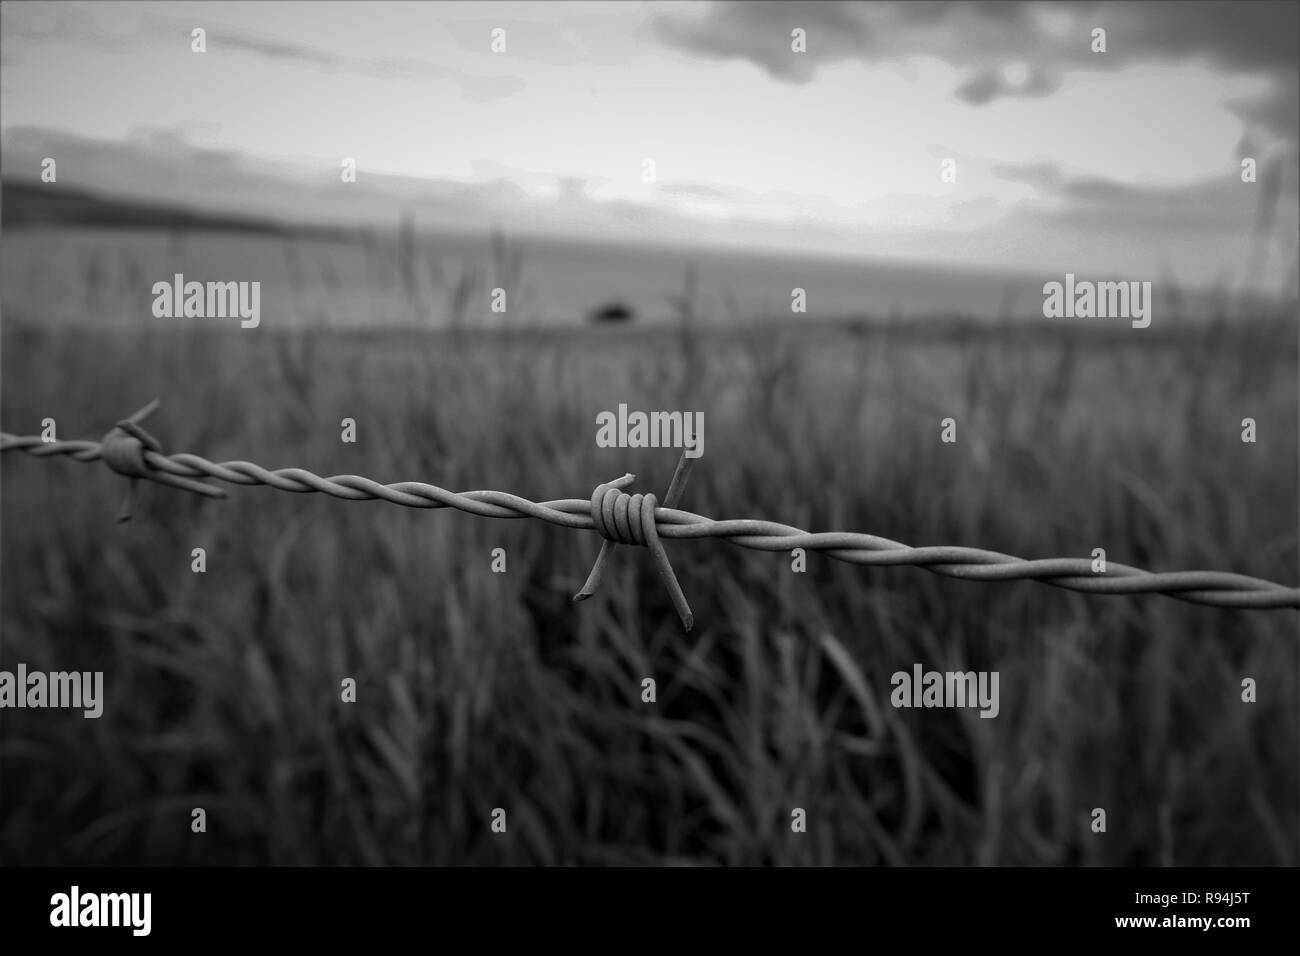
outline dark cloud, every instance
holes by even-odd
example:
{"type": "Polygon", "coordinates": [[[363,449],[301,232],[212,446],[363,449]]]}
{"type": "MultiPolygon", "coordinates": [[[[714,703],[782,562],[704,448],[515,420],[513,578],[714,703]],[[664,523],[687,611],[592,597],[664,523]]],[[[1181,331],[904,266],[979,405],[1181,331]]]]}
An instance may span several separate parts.
{"type": "Polygon", "coordinates": [[[954,92],[957,97],[973,105],[982,105],[995,99],[1016,96],[1044,96],[1056,91],[1061,83],[1061,77],[1040,69],[1029,69],[1023,81],[1015,82],[1007,78],[1003,71],[996,69],[984,69],[973,72],[954,92]]]}
{"type": "Polygon", "coordinates": [[[343,58],[299,44],[294,44],[268,39],[239,35],[217,30],[209,35],[215,49],[225,48],[238,50],[273,60],[284,60],[337,69],[343,67],[343,58]]]}
{"type": "Polygon", "coordinates": [[[809,2],[805,3],[714,2],[701,13],[661,13],[653,20],[653,32],[664,44],[706,58],[750,60],[778,79],[807,83],[821,67],[837,61],[894,62],[916,55],[934,56],[967,72],[954,94],[976,106],[1007,96],[1039,96],[1053,93],[1070,72],[1110,70],[1137,64],[1201,60],[1224,72],[1269,74],[1275,87],[1261,99],[1237,104],[1241,117],[1294,140],[1297,123],[1296,73],[1300,70],[1300,5],[1287,1],[1249,3],[1230,0],[1149,3],[1061,0],[1038,2],[809,2]],[[800,54],[790,50],[790,30],[797,26],[808,32],[808,53],[800,54]],[[1107,30],[1107,52],[1103,55],[1091,52],[1091,30],[1096,26],[1107,30]],[[1026,71],[1023,83],[1008,80],[1006,67],[1016,65],[1026,71]]]}
{"type": "Polygon", "coordinates": [[[751,60],[776,77],[799,83],[810,81],[818,65],[863,55],[873,49],[872,32],[868,23],[850,5],[832,0],[810,0],[796,4],[766,3],[722,3],[713,5],[704,17],[660,15],[651,21],[652,33],[668,45],[706,58],[751,60]],[[792,31],[798,27],[816,36],[805,55],[791,52],[792,31]]]}
{"type": "MultiPolygon", "coordinates": [[[[1154,58],[1176,59],[1204,55],[1226,69],[1245,71],[1262,68],[1294,72],[1300,62],[1300,6],[1293,2],[1260,2],[1243,3],[1238,0],[1202,1],[1164,4],[1124,4],[1127,28],[1133,30],[1133,40],[1123,39],[1139,55],[1144,52],[1154,58]]],[[[1117,5],[1107,4],[1101,8],[1107,12],[1117,5]]]]}

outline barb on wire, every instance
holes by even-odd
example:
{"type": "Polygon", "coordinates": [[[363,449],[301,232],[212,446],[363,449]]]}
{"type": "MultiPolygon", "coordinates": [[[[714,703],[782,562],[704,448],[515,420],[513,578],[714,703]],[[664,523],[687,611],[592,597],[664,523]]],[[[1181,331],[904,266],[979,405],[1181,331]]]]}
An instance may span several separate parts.
{"type": "Polygon", "coordinates": [[[152,471],[143,457],[146,451],[161,455],[162,444],[139,424],[159,407],[161,400],[155,399],[131,416],[118,422],[105,436],[101,443],[102,457],[111,469],[128,477],[128,487],[117,520],[121,523],[130,519],[138,478],[145,478],[213,497],[225,497],[224,490],[188,477],[152,471]]]}
{"type": "Polygon", "coordinates": [[[593,594],[614,543],[648,546],[687,631],[694,620],[663,549],[661,539],[722,538],[742,547],[777,552],[801,548],[851,563],[872,566],[912,565],[953,578],[982,581],[1032,580],[1075,591],[1106,594],[1157,593],[1192,603],[1237,608],[1300,608],[1300,590],[1246,575],[1215,571],[1153,572],[1109,562],[1105,573],[1094,573],[1087,558],[1026,559],[982,549],[943,546],[913,547],[873,535],[847,532],[813,533],[764,519],[718,520],[676,508],[694,461],[682,457],[662,507],[652,495],[627,495],[620,490],[635,480],[630,474],[598,486],[589,499],[562,499],[538,502],[495,490],[453,492],[422,482],[381,483],[357,475],[320,476],[298,467],[269,470],[248,461],[213,462],[194,454],[162,454],[161,445],[138,424],[158,406],[156,401],[120,423],[100,441],[44,441],[38,436],[21,436],[0,432],[0,452],[23,451],[37,457],[66,456],[85,463],[103,459],[111,469],[134,480],[142,478],[212,497],[224,497],[224,490],[199,479],[207,478],[238,485],[264,485],[287,492],[321,493],[348,500],[379,500],[414,508],[452,508],[482,517],[538,519],[565,528],[596,531],[605,539],[590,575],[575,601],[593,594]]]}
{"type": "MultiPolygon", "coordinates": [[[[594,526],[604,540],[588,579],[574,598],[575,602],[583,601],[594,593],[603,573],[604,566],[615,543],[648,546],[686,632],[692,629],[694,618],[660,541],[656,525],[656,499],[654,495],[629,495],[619,491],[636,477],[629,474],[615,481],[598,485],[591,498],[591,514],[594,526]]],[[[673,510],[680,501],[694,461],[683,453],[665,499],[665,507],[673,510]]]]}

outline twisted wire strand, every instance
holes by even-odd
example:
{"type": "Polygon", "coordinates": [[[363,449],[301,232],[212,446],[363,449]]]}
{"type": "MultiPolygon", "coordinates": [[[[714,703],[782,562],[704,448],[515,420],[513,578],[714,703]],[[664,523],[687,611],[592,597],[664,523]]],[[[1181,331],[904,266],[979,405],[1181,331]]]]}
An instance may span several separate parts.
{"type": "MultiPolygon", "coordinates": [[[[1300,608],[1300,590],[1246,575],[1212,571],[1153,572],[1108,561],[1104,575],[1092,572],[1092,562],[1085,558],[1025,559],[989,550],[952,546],[913,547],[878,536],[851,532],[810,532],[782,523],[755,519],[715,519],[670,507],[655,507],[654,526],[660,539],[722,538],[739,547],[776,552],[800,548],[850,563],[871,566],[913,565],[947,577],[978,581],[1032,580],[1073,591],[1103,594],[1157,593],[1195,604],[1241,608],[1300,608]]],[[[321,493],[348,500],[380,500],[413,508],[453,508],[477,516],[500,518],[535,518],[567,529],[594,530],[591,499],[560,499],[536,502],[509,493],[487,490],[452,492],[428,483],[410,481],[385,484],[357,475],[320,476],[301,468],[268,469],[248,461],[213,462],[195,454],[166,454],[146,449],[142,456],[157,480],[209,478],[240,485],[262,485],[294,493],[321,493]]],[[[0,453],[19,450],[38,457],[67,456],[81,462],[103,459],[103,443],[86,440],[45,442],[38,436],[20,436],[0,432],[0,453]]],[[[209,486],[212,496],[225,496],[221,489],[209,486]]],[[[627,475],[616,481],[624,485],[634,477],[627,475]]]]}

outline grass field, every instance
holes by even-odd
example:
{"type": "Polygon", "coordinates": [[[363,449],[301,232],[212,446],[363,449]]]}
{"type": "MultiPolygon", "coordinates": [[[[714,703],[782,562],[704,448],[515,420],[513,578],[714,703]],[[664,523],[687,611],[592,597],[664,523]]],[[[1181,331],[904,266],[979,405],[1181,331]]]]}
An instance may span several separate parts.
{"type": "MultiPolygon", "coordinates": [[[[191,863],[1297,864],[1297,627],[1295,611],[1225,611],[1158,598],[1085,596],[1027,582],[970,584],[912,568],[862,569],[810,554],[807,574],[792,573],[789,556],[741,550],[717,540],[667,543],[697,620],[684,636],[646,553],[620,547],[596,599],[571,604],[598,548],[598,537],[545,525],[237,487],[217,503],[156,486],[142,487],[133,522],[113,523],[125,482],[102,466],[10,454],[3,460],[3,664],[106,672],[105,716],[11,710],[3,716],[0,852],[8,862],[191,863]],[[888,676],[914,665],[1001,672],[1001,712],[892,709],[888,676]],[[1259,703],[1240,702],[1241,678],[1259,680],[1259,703]],[[207,809],[208,833],[190,833],[191,808],[207,809]],[[358,702],[340,703],[340,679],[357,680],[358,702]],[[658,703],[640,701],[642,678],[658,679],[658,703]],[[1091,808],[1107,809],[1107,833],[1090,832],[1091,808]],[[508,572],[490,573],[494,547],[506,548],[508,572]],[[189,570],[194,547],[207,549],[207,573],[189,570]],[[495,807],[507,809],[507,834],[488,828],[495,807]],[[807,833],[791,832],[792,808],[807,810],[807,833]]],[[[474,335],[219,330],[193,333],[53,331],[7,323],[3,343],[3,428],[28,435],[53,416],[60,438],[96,437],[155,395],[165,403],[148,425],[169,451],[468,489],[495,488],[538,499],[587,496],[595,484],[633,470],[639,490],[663,494],[677,458],[672,450],[598,450],[595,414],[618,406],[704,410],[707,446],[681,507],[719,517],[763,517],[814,530],[861,530],[913,544],[964,544],[1033,557],[1106,555],[1153,570],[1227,569],[1293,584],[1299,579],[1296,326],[1223,324],[1100,333],[1082,324],[1031,333],[1015,325],[922,336],[901,326],[722,333],[640,329],[474,335]],[[939,442],[943,417],[957,419],[957,444],[939,442]],[[341,418],[357,419],[358,442],[340,442],[341,418]],[[1245,416],[1258,421],[1258,444],[1239,440],[1245,416]]]]}

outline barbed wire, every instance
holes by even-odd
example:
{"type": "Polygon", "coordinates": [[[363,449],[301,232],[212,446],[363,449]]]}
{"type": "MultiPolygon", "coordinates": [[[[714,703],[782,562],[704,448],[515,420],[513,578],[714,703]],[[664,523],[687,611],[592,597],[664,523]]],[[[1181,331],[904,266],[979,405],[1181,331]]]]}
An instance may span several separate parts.
{"type": "Polygon", "coordinates": [[[758,519],[715,519],[676,508],[695,460],[682,455],[662,508],[653,494],[627,494],[621,490],[636,479],[631,473],[597,486],[590,499],[560,499],[538,502],[504,492],[488,490],[453,492],[428,483],[411,481],[385,484],[357,475],[320,476],[302,468],[267,469],[249,461],[214,462],[192,453],[163,454],[161,444],[139,424],[159,406],[157,400],[121,422],[100,441],[52,441],[0,432],[0,452],[22,451],[37,457],[66,456],[81,462],[104,461],[111,469],[132,479],[119,521],[128,519],[136,480],[141,478],[215,498],[225,498],[225,490],[201,479],[213,479],[239,485],[262,485],[294,493],[320,493],[347,500],[380,500],[412,508],[452,508],[481,517],[538,519],[564,528],[597,531],[604,540],[592,572],[574,600],[583,600],[596,591],[607,558],[616,543],[648,547],[686,630],[690,631],[694,619],[664,550],[661,539],[721,538],[739,546],[762,551],[815,551],[841,561],[868,566],[915,566],[953,578],[987,582],[1027,579],[1074,591],[1112,595],[1156,593],[1196,604],[1253,609],[1300,608],[1300,590],[1246,575],[1213,571],[1152,572],[1108,561],[1104,571],[1093,571],[1093,561],[1086,558],[1025,559],[989,550],[954,546],[913,547],[871,534],[848,532],[809,532],[786,524],[758,519]]]}

